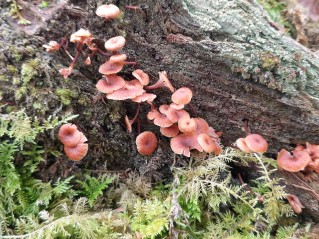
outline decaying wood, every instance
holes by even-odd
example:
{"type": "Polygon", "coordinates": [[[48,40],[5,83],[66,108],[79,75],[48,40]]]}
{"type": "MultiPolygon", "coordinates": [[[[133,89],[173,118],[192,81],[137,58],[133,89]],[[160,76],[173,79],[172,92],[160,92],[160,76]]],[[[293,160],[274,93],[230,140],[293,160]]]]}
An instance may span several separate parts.
{"type": "MultiPolygon", "coordinates": [[[[292,144],[309,142],[319,144],[319,58],[306,48],[284,34],[274,27],[264,11],[255,0],[160,0],[112,1],[124,11],[124,17],[118,21],[105,21],[95,15],[95,8],[103,2],[91,0],[65,1],[59,5],[46,10],[51,16],[39,18],[40,11],[33,11],[30,21],[37,21],[36,27],[30,31],[27,26],[19,26],[8,16],[1,14],[0,21],[2,34],[0,34],[0,74],[20,78],[23,64],[34,58],[40,59],[41,67],[36,77],[30,81],[33,90],[26,95],[19,99],[14,99],[14,92],[21,87],[23,83],[14,84],[10,81],[1,81],[0,89],[3,100],[16,102],[19,106],[27,108],[35,114],[47,115],[62,106],[56,92],[56,88],[67,88],[77,93],[71,99],[71,104],[64,106],[60,114],[67,112],[80,114],[78,121],[88,137],[91,147],[90,153],[85,164],[103,165],[105,161],[115,169],[131,168],[144,162],[143,158],[137,154],[133,141],[135,137],[126,133],[122,120],[125,114],[133,114],[135,108],[134,104],[107,101],[107,105],[101,102],[92,103],[97,93],[95,85],[100,76],[97,71],[99,65],[103,63],[103,58],[93,59],[93,65],[89,67],[79,64],[76,70],[66,82],[58,73],[59,68],[68,66],[69,60],[63,52],[52,54],[45,53],[41,46],[50,40],[58,40],[81,28],[89,29],[100,41],[119,34],[126,36],[127,44],[124,50],[130,59],[137,61],[140,67],[151,76],[152,83],[156,81],[158,72],[165,70],[175,87],[187,86],[193,90],[194,96],[192,103],[199,116],[204,118],[217,130],[223,132],[222,143],[229,146],[239,137],[244,136],[243,121],[248,120],[251,132],[262,134],[270,143],[269,153],[275,153],[283,147],[288,148],[292,144]],[[34,109],[37,97],[41,99],[42,109],[34,109]],[[138,10],[124,10],[126,5],[140,6],[138,10]],[[18,71],[10,73],[6,67],[13,64],[18,71]],[[30,55],[27,51],[28,47],[34,49],[30,55]],[[22,58],[17,60],[18,52],[22,58]]],[[[173,156],[169,151],[168,140],[162,138],[162,145],[153,160],[165,155],[163,166],[168,168],[173,156]]],[[[157,104],[169,102],[169,91],[162,90],[158,92],[157,104]]],[[[150,124],[143,118],[142,123],[142,130],[159,130],[150,124]]],[[[132,79],[130,66],[123,70],[123,76],[132,79]]],[[[145,115],[148,109],[146,106],[142,109],[145,115]]],[[[23,2],[26,7],[32,2],[23,2]]],[[[1,3],[4,8],[9,6],[1,3]]]]}

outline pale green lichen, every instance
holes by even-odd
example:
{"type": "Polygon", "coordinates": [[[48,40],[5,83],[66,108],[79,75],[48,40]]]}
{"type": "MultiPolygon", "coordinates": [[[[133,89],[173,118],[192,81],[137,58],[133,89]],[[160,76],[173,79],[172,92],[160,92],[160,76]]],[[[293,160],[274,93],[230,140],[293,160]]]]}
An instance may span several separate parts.
{"type": "Polygon", "coordinates": [[[241,74],[243,78],[258,82],[265,85],[270,88],[275,89],[290,95],[295,95],[300,92],[304,92],[314,97],[319,98],[319,59],[299,45],[293,40],[271,26],[267,20],[267,13],[263,9],[256,1],[236,0],[218,0],[214,1],[198,0],[183,0],[184,7],[190,15],[200,26],[203,31],[207,33],[207,38],[196,43],[207,51],[207,41],[210,41],[213,46],[219,49],[219,53],[216,53],[216,57],[219,57],[228,61],[233,71],[241,74]],[[218,41],[210,39],[210,36],[214,36],[218,41]],[[298,55],[299,60],[296,60],[296,55],[298,55]]]}

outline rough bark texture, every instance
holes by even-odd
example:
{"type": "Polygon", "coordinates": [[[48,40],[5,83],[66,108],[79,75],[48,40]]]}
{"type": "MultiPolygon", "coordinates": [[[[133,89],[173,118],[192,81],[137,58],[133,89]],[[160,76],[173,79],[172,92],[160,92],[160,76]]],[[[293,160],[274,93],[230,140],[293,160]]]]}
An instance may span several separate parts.
{"type": "MultiPolygon", "coordinates": [[[[253,0],[176,0],[112,1],[124,10],[124,5],[140,5],[142,10],[126,10],[123,19],[119,21],[105,21],[95,15],[95,8],[105,2],[92,0],[69,1],[65,0],[52,3],[50,8],[42,10],[28,2],[20,2],[25,11],[30,10],[26,16],[33,23],[29,26],[20,26],[8,16],[1,14],[7,11],[8,3],[0,2],[0,92],[5,102],[16,102],[10,108],[26,108],[30,114],[45,117],[52,114],[59,115],[69,113],[81,115],[73,122],[79,125],[90,141],[90,153],[81,164],[97,168],[107,163],[109,168],[116,169],[138,168],[142,173],[161,171],[164,176],[169,173],[169,166],[172,162],[173,156],[169,149],[169,140],[159,136],[162,142],[157,152],[148,163],[136,151],[134,143],[135,133],[131,135],[127,133],[123,124],[123,118],[125,114],[132,116],[136,107],[131,103],[92,101],[98,94],[95,85],[100,76],[97,68],[105,60],[101,57],[93,59],[93,64],[89,67],[79,63],[69,79],[65,80],[59,75],[58,70],[69,65],[70,60],[64,52],[49,54],[44,52],[41,45],[51,40],[58,40],[81,28],[89,29],[97,39],[104,40],[120,34],[126,37],[127,44],[124,50],[131,60],[137,61],[140,67],[151,76],[152,83],[158,79],[157,72],[166,70],[175,88],[183,86],[189,87],[194,91],[193,105],[199,116],[205,118],[212,127],[223,132],[222,143],[228,145],[244,135],[243,120],[248,120],[251,132],[262,134],[270,143],[269,153],[275,153],[283,147],[287,148],[292,144],[308,142],[319,144],[319,59],[308,50],[272,27],[262,8],[253,0]]],[[[169,102],[169,91],[159,90],[156,104],[169,102]]],[[[147,130],[158,132],[157,128],[147,122],[144,117],[142,121],[142,131],[147,130]]],[[[61,149],[53,133],[47,146],[61,149]]],[[[125,67],[121,75],[127,78],[131,78],[132,67],[125,67]]],[[[46,169],[55,163],[48,161],[46,169]]],[[[146,105],[143,109],[144,116],[148,109],[146,105]]],[[[317,208],[313,215],[319,214],[317,208]]]]}

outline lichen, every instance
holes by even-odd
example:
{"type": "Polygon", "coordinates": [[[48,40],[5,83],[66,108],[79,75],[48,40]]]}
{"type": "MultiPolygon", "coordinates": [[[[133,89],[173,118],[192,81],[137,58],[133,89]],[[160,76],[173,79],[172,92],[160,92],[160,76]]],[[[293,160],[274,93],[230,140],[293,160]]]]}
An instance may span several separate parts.
{"type": "Polygon", "coordinates": [[[292,39],[288,38],[281,32],[270,26],[269,21],[265,21],[266,12],[263,9],[256,1],[236,0],[220,0],[216,1],[194,0],[183,0],[185,8],[191,16],[193,20],[197,22],[206,34],[205,44],[201,41],[197,42],[199,46],[208,51],[207,46],[207,42],[210,41],[212,46],[220,50],[214,56],[228,61],[233,72],[242,74],[242,78],[263,84],[272,89],[278,90],[291,95],[295,95],[299,92],[305,92],[314,97],[319,97],[319,58],[314,57],[311,52],[307,52],[292,39]],[[299,60],[295,61],[297,53],[299,60]],[[256,71],[259,66],[260,70],[256,71]]]}

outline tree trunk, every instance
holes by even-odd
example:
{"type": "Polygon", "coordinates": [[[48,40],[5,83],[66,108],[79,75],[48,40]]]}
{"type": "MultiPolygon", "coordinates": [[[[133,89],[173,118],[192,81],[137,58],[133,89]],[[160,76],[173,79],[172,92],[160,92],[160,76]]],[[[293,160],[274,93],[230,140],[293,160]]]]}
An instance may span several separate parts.
{"type": "MultiPolygon", "coordinates": [[[[138,66],[150,75],[152,83],[158,79],[158,72],[165,70],[176,88],[186,86],[192,89],[194,94],[192,104],[198,116],[207,120],[209,124],[217,130],[223,132],[222,141],[223,145],[230,145],[238,138],[246,135],[243,129],[244,121],[248,121],[250,132],[262,134],[270,144],[269,153],[276,153],[282,148],[289,148],[292,144],[310,142],[319,144],[319,60],[312,52],[277,30],[255,0],[174,0],[112,1],[124,11],[123,19],[116,21],[106,21],[95,15],[95,9],[103,2],[92,0],[57,1],[50,4],[49,8],[41,9],[32,2],[20,2],[21,12],[32,24],[24,26],[18,25],[16,21],[3,13],[8,10],[8,3],[0,2],[0,60],[0,77],[2,102],[13,102],[12,107],[26,107],[29,113],[44,117],[52,114],[61,116],[67,112],[80,115],[75,121],[89,138],[90,152],[83,163],[87,165],[101,166],[106,162],[113,169],[124,169],[135,166],[142,172],[147,168],[143,158],[137,154],[134,143],[137,130],[131,135],[127,133],[123,123],[124,114],[133,115],[137,105],[108,100],[104,103],[100,100],[94,102],[98,93],[94,86],[100,77],[97,69],[105,60],[101,57],[92,58],[92,65],[88,67],[79,62],[69,79],[65,80],[59,75],[58,70],[67,67],[71,61],[64,52],[47,54],[41,46],[51,40],[59,40],[81,28],[89,29],[96,38],[102,41],[114,36],[121,35],[126,36],[127,44],[124,51],[130,59],[139,62],[138,66]],[[125,9],[125,5],[139,6],[139,9],[125,9]]],[[[174,155],[169,150],[169,140],[161,138],[163,142],[152,159],[166,158],[155,166],[169,170],[174,155]]],[[[144,105],[141,118],[141,130],[152,130],[158,133],[158,129],[147,122],[145,115],[149,108],[144,105]]],[[[154,104],[170,103],[170,92],[166,90],[155,91],[158,97],[154,104]]],[[[121,74],[127,79],[131,79],[132,67],[125,67],[121,74]]],[[[52,142],[47,143],[53,147],[59,147],[55,135],[52,142]]]]}

